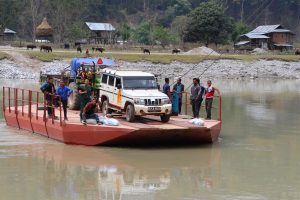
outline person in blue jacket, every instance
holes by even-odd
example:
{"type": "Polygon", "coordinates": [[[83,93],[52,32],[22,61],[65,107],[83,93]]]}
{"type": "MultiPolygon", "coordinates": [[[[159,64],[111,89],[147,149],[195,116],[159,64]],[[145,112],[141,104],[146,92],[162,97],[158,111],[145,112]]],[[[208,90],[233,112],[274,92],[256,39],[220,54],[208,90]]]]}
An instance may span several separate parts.
{"type": "Polygon", "coordinates": [[[57,96],[58,94],[61,98],[61,102],[63,107],[64,115],[64,120],[68,120],[67,116],[67,112],[68,98],[73,92],[73,90],[67,86],[65,86],[65,84],[63,80],[62,81],[61,79],[60,84],[57,88],[56,93],[57,96]]]}
{"type": "Polygon", "coordinates": [[[44,93],[46,102],[47,102],[47,107],[48,117],[51,118],[53,114],[53,116],[55,119],[56,117],[54,113],[53,104],[55,91],[55,87],[53,83],[53,77],[49,76],[48,76],[46,81],[41,85],[40,90],[44,93]]]}

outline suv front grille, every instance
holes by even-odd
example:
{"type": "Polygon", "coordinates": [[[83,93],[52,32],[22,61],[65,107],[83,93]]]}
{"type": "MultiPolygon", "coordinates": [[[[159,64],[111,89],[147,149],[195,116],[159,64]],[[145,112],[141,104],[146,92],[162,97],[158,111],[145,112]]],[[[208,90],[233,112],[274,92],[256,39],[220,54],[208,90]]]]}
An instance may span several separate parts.
{"type": "Polygon", "coordinates": [[[161,105],[162,101],[161,99],[153,99],[155,100],[148,99],[144,99],[145,105],[146,106],[157,106],[161,105]]]}

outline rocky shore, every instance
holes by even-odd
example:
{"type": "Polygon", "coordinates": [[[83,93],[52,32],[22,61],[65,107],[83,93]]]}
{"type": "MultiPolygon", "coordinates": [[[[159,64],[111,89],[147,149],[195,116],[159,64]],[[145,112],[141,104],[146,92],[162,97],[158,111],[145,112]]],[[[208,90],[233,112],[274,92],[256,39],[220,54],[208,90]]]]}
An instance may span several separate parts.
{"type": "MultiPolygon", "coordinates": [[[[260,79],[264,78],[285,79],[300,79],[300,62],[288,62],[272,60],[273,61],[262,60],[249,62],[236,60],[209,60],[196,64],[190,64],[175,62],[168,64],[156,64],[148,62],[128,63],[130,62],[119,62],[120,68],[127,70],[140,70],[149,72],[158,75],[162,78],[168,77],[175,79],[182,76],[189,78],[200,76],[204,78],[217,79],[215,78],[230,79],[260,79]]],[[[40,71],[46,74],[59,74],[65,68],[69,66],[69,61],[41,62],[39,67],[31,68],[33,67],[26,67],[9,60],[5,59],[0,61],[0,78],[19,79],[38,79],[40,71]]]]}

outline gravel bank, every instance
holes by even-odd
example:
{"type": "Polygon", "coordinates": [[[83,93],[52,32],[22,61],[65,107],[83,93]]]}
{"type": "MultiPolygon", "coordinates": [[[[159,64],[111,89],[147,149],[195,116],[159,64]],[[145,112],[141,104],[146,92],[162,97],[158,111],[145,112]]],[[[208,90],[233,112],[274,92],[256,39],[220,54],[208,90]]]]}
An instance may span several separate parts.
{"type": "Polygon", "coordinates": [[[13,79],[38,79],[39,77],[39,73],[35,70],[31,68],[28,68],[18,65],[12,61],[5,59],[4,60],[0,60],[0,78],[13,79]]]}
{"type": "MultiPolygon", "coordinates": [[[[264,60],[249,62],[234,60],[218,60],[216,61],[205,61],[198,64],[197,65],[174,62],[170,64],[155,64],[148,62],[128,63],[130,62],[120,62],[121,68],[128,70],[138,70],[147,71],[161,76],[162,79],[166,77],[174,78],[175,79],[184,75],[189,79],[193,77],[197,77],[205,71],[201,78],[207,78],[214,79],[218,78],[229,79],[249,79],[264,78],[287,79],[300,79],[300,62],[268,61],[264,60]]],[[[38,79],[40,71],[46,74],[59,74],[65,68],[69,66],[69,61],[57,61],[41,63],[40,69],[33,69],[29,67],[20,66],[13,62],[5,59],[6,60],[0,60],[0,78],[23,79],[38,79]]]]}
{"type": "Polygon", "coordinates": [[[264,60],[249,62],[240,61],[236,60],[219,60],[215,61],[205,61],[195,65],[193,64],[189,64],[174,62],[171,64],[155,64],[146,62],[138,63],[133,63],[123,62],[122,65],[124,69],[148,71],[163,77],[180,77],[184,75],[189,78],[193,77],[197,77],[204,72],[202,76],[204,78],[208,78],[213,79],[217,78],[230,79],[244,79],[266,78],[289,79],[300,79],[300,62],[268,61],[264,60]]]}

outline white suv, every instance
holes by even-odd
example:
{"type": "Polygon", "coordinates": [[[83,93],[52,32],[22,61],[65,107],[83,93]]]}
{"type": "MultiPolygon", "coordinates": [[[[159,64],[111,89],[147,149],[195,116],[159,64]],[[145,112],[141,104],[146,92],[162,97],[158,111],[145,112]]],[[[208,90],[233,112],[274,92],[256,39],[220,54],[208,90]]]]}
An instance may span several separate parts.
{"type": "Polygon", "coordinates": [[[171,112],[172,107],[169,99],[167,95],[159,91],[157,85],[154,75],[149,73],[138,71],[118,71],[110,69],[104,69],[102,73],[100,89],[99,90],[99,100],[101,103],[102,111],[105,115],[114,111],[121,112],[125,112],[127,121],[132,122],[135,120],[135,116],[154,115],[160,116],[162,122],[168,122],[170,118],[171,112]]]}

